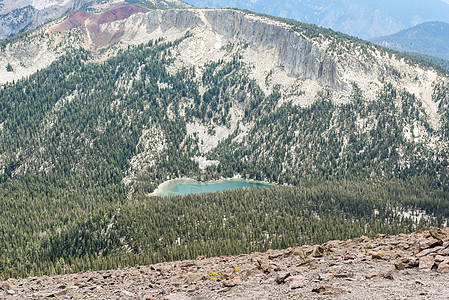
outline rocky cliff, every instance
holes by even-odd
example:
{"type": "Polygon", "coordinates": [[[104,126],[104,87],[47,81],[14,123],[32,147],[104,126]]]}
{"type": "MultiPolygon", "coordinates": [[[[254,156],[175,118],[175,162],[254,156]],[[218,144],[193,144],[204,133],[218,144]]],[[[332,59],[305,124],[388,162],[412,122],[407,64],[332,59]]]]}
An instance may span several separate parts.
{"type": "MultiPolygon", "coordinates": [[[[0,68],[10,63],[16,71],[1,75],[0,83],[20,78],[46,66],[64,53],[65,49],[80,46],[90,50],[98,50],[114,45],[138,44],[156,38],[165,38],[169,40],[182,36],[187,30],[193,32],[196,38],[216,45],[215,41],[205,40],[219,38],[222,46],[228,42],[247,45],[257,53],[269,53],[271,57],[266,61],[257,61],[258,64],[270,64],[271,69],[276,68],[284,71],[287,76],[315,82],[336,92],[347,91],[354,82],[365,86],[368,81],[375,84],[375,79],[385,75],[385,64],[398,66],[398,60],[389,58],[375,47],[362,45],[347,38],[325,36],[328,32],[311,34],[300,28],[267,18],[232,10],[149,10],[143,7],[131,5],[120,7],[100,14],[81,12],[76,12],[61,20],[51,23],[26,39],[30,46],[23,45],[23,40],[16,44],[6,41],[0,54],[0,68]],[[33,48],[37,43],[48,59],[39,60],[39,55],[33,48]],[[386,61],[381,63],[378,58],[386,61]],[[358,51],[361,55],[355,56],[358,51]]],[[[410,76],[417,72],[403,62],[399,66],[406,69],[410,76]]],[[[208,52],[221,50],[211,47],[208,52]]],[[[212,55],[205,60],[215,60],[212,55]]],[[[264,74],[265,78],[271,70],[267,70],[264,74]]],[[[250,54],[249,60],[255,56],[250,54]]],[[[198,47],[195,51],[201,51],[198,47]]],[[[312,95],[307,98],[316,97],[312,95]]]]}
{"type": "Polygon", "coordinates": [[[41,299],[57,297],[71,299],[169,299],[173,300],[204,299],[379,299],[443,299],[449,294],[449,228],[432,228],[428,231],[419,231],[409,235],[365,237],[344,241],[330,241],[321,245],[296,247],[283,250],[271,250],[265,253],[242,254],[238,256],[209,258],[199,257],[195,260],[161,263],[153,265],[105,271],[81,273],[51,277],[35,277],[24,279],[10,279],[0,283],[0,298],[5,299],[41,299]]]}
{"type": "Polygon", "coordinates": [[[341,81],[341,77],[337,72],[335,63],[332,58],[327,56],[325,47],[302,36],[286,27],[268,22],[263,22],[259,19],[255,18],[251,18],[239,12],[228,10],[224,11],[208,10],[205,14],[214,31],[222,35],[229,40],[236,39],[249,44],[258,51],[264,51],[271,48],[275,49],[275,53],[278,58],[278,62],[279,66],[284,68],[289,74],[300,77],[304,79],[318,80],[321,84],[338,90],[342,89],[344,85],[341,81]]]}

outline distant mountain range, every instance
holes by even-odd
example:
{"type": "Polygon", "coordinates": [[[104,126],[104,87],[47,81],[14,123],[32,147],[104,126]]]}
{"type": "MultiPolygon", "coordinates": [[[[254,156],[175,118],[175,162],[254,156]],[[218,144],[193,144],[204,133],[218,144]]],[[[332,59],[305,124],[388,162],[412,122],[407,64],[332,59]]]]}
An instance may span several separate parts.
{"type": "Polygon", "coordinates": [[[368,0],[364,1],[352,0],[278,0],[185,0],[189,4],[199,7],[221,8],[226,7],[235,7],[298,20],[304,22],[311,23],[365,39],[371,39],[376,37],[389,35],[427,21],[440,21],[449,22],[449,6],[447,1],[437,0],[368,0]]]}
{"type": "Polygon", "coordinates": [[[373,42],[386,47],[400,51],[409,52],[417,52],[429,55],[446,59],[449,59],[449,24],[442,22],[427,22],[408,29],[404,30],[392,35],[378,38],[371,40],[373,42]]]}

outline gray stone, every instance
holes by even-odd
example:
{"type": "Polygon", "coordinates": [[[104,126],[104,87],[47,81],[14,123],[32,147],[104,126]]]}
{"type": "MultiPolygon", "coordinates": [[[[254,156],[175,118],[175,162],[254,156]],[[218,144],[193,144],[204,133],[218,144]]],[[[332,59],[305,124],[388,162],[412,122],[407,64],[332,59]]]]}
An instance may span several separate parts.
{"type": "Polygon", "coordinates": [[[438,240],[433,238],[429,238],[427,239],[420,239],[418,242],[418,247],[420,251],[427,249],[432,248],[441,244],[442,243],[438,240]]]}
{"type": "Polygon", "coordinates": [[[324,254],[324,249],[320,246],[316,246],[315,248],[314,246],[311,256],[314,257],[322,257],[324,254]]]}
{"type": "Polygon", "coordinates": [[[306,279],[304,276],[298,275],[299,276],[294,276],[290,278],[290,286],[289,284],[290,289],[294,289],[303,288],[306,284],[306,279]]]}
{"type": "Polygon", "coordinates": [[[288,272],[280,272],[282,273],[278,273],[275,280],[277,282],[275,283],[281,284],[285,283],[285,280],[289,277],[290,277],[291,274],[288,272]]]}
{"type": "Polygon", "coordinates": [[[427,249],[422,251],[415,255],[417,256],[415,257],[419,257],[418,258],[426,256],[432,253],[435,253],[443,249],[443,247],[442,246],[438,246],[433,248],[427,249]]]}
{"type": "Polygon", "coordinates": [[[227,280],[223,282],[223,286],[226,287],[234,287],[238,284],[235,281],[231,280],[227,280]]]}
{"type": "Polygon", "coordinates": [[[393,265],[395,265],[395,269],[398,270],[405,270],[405,264],[402,262],[397,262],[393,265]]]}

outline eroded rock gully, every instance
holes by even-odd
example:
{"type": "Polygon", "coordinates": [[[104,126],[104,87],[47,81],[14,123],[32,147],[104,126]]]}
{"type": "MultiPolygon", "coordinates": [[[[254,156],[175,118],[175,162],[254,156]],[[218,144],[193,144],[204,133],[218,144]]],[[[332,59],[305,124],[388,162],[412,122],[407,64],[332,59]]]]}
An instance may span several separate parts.
{"type": "Polygon", "coordinates": [[[373,238],[363,237],[345,241],[330,241],[321,245],[290,248],[283,250],[271,250],[265,253],[244,254],[236,256],[208,258],[200,257],[195,260],[172,262],[106,271],[80,273],[50,277],[36,277],[24,279],[10,279],[0,283],[0,299],[36,299],[45,298],[76,299],[169,299],[173,300],[202,299],[449,299],[449,228],[431,230],[393,236],[379,235],[373,238]]]}

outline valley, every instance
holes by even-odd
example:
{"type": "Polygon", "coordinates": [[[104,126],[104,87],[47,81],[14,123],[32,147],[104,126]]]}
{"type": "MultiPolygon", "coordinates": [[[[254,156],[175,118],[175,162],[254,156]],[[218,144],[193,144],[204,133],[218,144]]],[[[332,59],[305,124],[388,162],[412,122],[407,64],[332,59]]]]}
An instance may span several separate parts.
{"type": "Polygon", "coordinates": [[[431,63],[317,26],[245,11],[230,9],[158,9],[137,3],[97,4],[94,9],[74,11],[20,36],[2,41],[0,47],[0,137],[0,279],[70,273],[88,270],[100,270],[178,260],[265,251],[366,235],[408,233],[433,226],[446,227],[449,216],[448,176],[449,108],[449,76],[447,71],[431,63]],[[245,182],[267,182],[275,184],[255,189],[240,189],[213,193],[168,197],[150,196],[162,183],[179,178],[189,178],[201,183],[236,177],[245,182]]]}

